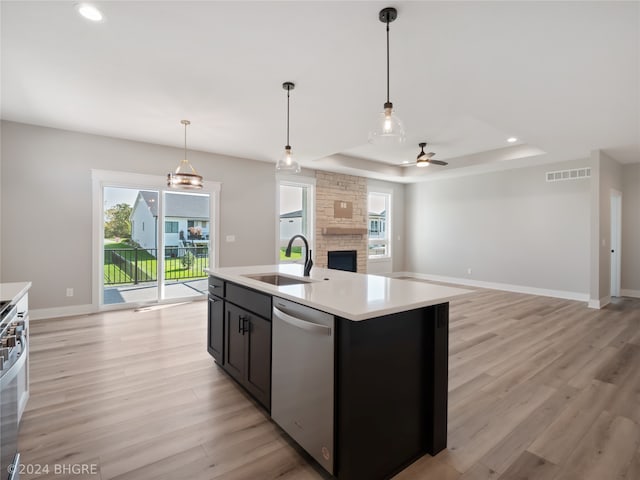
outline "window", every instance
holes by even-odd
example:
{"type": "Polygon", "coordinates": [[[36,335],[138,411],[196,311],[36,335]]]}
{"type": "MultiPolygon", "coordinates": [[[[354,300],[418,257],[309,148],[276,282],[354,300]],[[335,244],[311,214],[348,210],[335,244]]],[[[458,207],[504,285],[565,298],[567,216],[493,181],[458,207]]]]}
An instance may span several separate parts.
{"type": "Polygon", "coordinates": [[[302,241],[296,240],[292,248],[292,257],[286,257],[285,253],[289,240],[296,234],[303,235],[309,242],[309,248],[313,251],[314,223],[313,213],[314,209],[314,195],[315,179],[299,177],[294,179],[280,178],[278,182],[278,196],[277,201],[278,205],[277,248],[278,246],[277,259],[279,263],[302,262],[305,254],[302,241]]]}
{"type": "Polygon", "coordinates": [[[179,222],[175,221],[166,221],[165,224],[165,233],[178,233],[179,222]]]}
{"type": "Polygon", "coordinates": [[[390,194],[384,193],[370,192],[368,195],[368,254],[369,258],[385,258],[390,257],[390,237],[389,233],[390,227],[390,194]]]}

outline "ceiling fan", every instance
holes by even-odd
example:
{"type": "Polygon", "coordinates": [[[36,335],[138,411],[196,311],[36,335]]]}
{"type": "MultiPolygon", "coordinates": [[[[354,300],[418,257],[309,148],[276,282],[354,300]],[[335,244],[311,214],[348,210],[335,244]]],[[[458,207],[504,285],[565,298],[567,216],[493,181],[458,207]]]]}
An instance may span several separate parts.
{"type": "Polygon", "coordinates": [[[433,159],[436,153],[432,152],[425,153],[424,149],[428,143],[424,142],[418,144],[422,151],[418,154],[416,161],[415,166],[420,167],[426,167],[432,164],[435,165],[444,166],[448,165],[448,162],[433,159]]]}

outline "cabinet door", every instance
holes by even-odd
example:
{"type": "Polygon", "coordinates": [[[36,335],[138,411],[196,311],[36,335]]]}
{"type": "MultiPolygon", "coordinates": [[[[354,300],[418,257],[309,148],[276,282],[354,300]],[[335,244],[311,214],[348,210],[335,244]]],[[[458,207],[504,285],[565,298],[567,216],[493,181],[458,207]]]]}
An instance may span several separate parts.
{"type": "Polygon", "coordinates": [[[237,380],[241,383],[244,383],[245,362],[246,353],[245,342],[245,331],[247,323],[247,312],[225,301],[224,310],[225,314],[224,331],[225,335],[224,354],[225,369],[237,380]]]}
{"type": "Polygon", "coordinates": [[[219,364],[223,364],[224,362],[223,352],[224,338],[224,309],[223,300],[217,297],[210,295],[208,301],[208,351],[219,364]]]}
{"type": "Polygon", "coordinates": [[[251,315],[249,321],[247,344],[246,387],[254,396],[259,401],[269,410],[270,409],[271,375],[271,322],[255,315],[251,315]]]}

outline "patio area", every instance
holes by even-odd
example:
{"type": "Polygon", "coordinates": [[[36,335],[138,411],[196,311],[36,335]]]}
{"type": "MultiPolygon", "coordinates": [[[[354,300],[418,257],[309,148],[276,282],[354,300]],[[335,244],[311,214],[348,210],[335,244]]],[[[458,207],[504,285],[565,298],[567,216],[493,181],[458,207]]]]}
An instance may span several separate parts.
{"type": "MultiPolygon", "coordinates": [[[[104,305],[112,304],[153,302],[158,300],[158,285],[154,282],[150,284],[111,286],[104,287],[104,305]]],[[[201,296],[206,295],[208,287],[208,278],[198,279],[178,282],[166,283],[164,288],[165,292],[165,299],[175,299],[201,296]]]]}

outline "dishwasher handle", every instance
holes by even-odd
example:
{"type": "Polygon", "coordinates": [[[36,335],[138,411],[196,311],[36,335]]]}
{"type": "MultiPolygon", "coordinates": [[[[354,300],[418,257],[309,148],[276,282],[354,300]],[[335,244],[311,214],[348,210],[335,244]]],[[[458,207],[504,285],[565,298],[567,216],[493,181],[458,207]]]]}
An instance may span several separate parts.
{"type": "Polygon", "coordinates": [[[286,313],[274,306],[273,309],[273,315],[280,320],[288,324],[301,329],[311,332],[325,335],[330,336],[332,331],[331,327],[314,323],[304,320],[298,318],[293,316],[286,313]]]}

